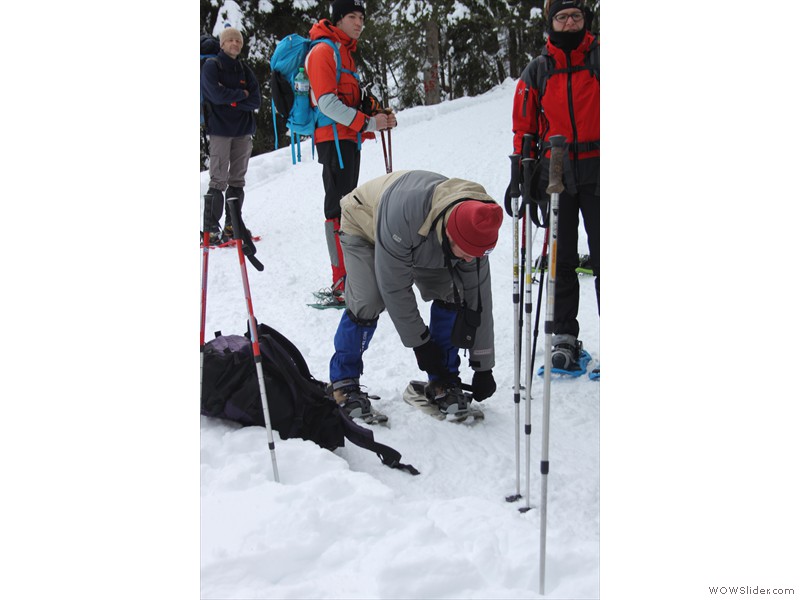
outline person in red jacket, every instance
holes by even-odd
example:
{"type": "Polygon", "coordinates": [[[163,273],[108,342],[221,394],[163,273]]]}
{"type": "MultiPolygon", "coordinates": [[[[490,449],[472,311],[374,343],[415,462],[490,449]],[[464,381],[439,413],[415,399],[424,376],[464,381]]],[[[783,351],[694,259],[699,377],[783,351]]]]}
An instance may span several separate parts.
{"type": "Polygon", "coordinates": [[[365,102],[356,71],[353,55],[364,27],[365,9],[363,0],[333,0],[331,7],[331,18],[321,20],[312,27],[310,33],[311,40],[329,39],[337,45],[341,62],[337,73],[337,59],[333,50],[327,43],[315,44],[306,60],[306,71],[310,82],[312,103],[317,106],[322,114],[335,123],[318,126],[314,135],[318,159],[323,166],[325,229],[332,269],[332,282],[330,294],[323,294],[322,302],[344,307],[344,283],[346,272],[338,233],[341,213],[339,201],[358,185],[360,166],[360,148],[362,139],[374,139],[374,131],[396,127],[397,121],[393,114],[373,113],[374,103],[365,102]],[[338,151],[336,145],[333,127],[338,137],[338,151]]]}
{"type": "Polygon", "coordinates": [[[559,196],[558,243],[553,332],[552,367],[575,371],[582,346],[578,338],[579,332],[578,313],[580,290],[577,273],[579,212],[582,217],[588,240],[591,265],[594,273],[598,312],[600,307],[600,123],[599,42],[589,30],[592,14],[581,0],[548,0],[543,8],[548,19],[548,39],[542,54],[534,59],[523,72],[517,85],[513,106],[514,153],[522,155],[523,135],[532,133],[536,142],[532,150],[533,157],[541,159],[540,175],[530,188],[534,199],[544,211],[548,200],[546,192],[550,152],[547,141],[553,135],[565,135],[569,151],[564,163],[565,191],[559,196]]]}

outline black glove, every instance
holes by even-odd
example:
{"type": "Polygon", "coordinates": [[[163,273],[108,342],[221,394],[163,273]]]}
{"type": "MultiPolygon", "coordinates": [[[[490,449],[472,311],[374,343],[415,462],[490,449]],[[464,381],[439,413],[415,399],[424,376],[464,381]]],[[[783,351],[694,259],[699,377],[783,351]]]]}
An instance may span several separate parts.
{"type": "Polygon", "coordinates": [[[381,104],[375,96],[370,90],[372,87],[371,83],[361,88],[361,103],[358,109],[369,117],[373,117],[383,110],[381,104]]]}
{"type": "Polygon", "coordinates": [[[421,370],[442,379],[446,379],[450,376],[445,366],[443,353],[440,347],[430,338],[426,343],[413,349],[415,353],[418,365],[421,370]]]}
{"type": "Polygon", "coordinates": [[[492,396],[496,390],[496,384],[492,374],[492,370],[491,369],[487,371],[478,371],[474,373],[472,384],[472,389],[473,399],[478,402],[480,402],[492,396]]]}

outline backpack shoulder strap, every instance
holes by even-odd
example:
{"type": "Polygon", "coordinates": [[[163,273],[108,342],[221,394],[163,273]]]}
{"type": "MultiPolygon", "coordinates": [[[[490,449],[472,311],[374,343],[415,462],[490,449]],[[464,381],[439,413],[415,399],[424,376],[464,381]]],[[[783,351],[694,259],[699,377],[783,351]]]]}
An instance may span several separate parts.
{"type": "Polygon", "coordinates": [[[341,54],[335,42],[327,38],[322,38],[311,43],[312,47],[320,43],[324,43],[330,46],[333,50],[336,62],[336,79],[338,85],[342,72],[346,72],[356,78],[357,82],[361,80],[356,73],[342,67],[341,54]]]}
{"type": "Polygon", "coordinates": [[[595,78],[599,81],[600,77],[600,49],[599,44],[596,39],[589,46],[584,64],[580,66],[573,66],[562,69],[554,69],[553,64],[546,47],[540,56],[533,60],[538,61],[536,73],[536,83],[540,98],[544,95],[546,82],[553,75],[557,73],[572,73],[585,70],[589,70],[595,78]]]}
{"type": "Polygon", "coordinates": [[[310,371],[304,358],[301,353],[294,344],[279,332],[273,328],[263,323],[257,323],[257,334],[259,338],[268,337],[272,339],[285,353],[292,361],[302,376],[306,378],[312,378],[310,371]]]}
{"type": "Polygon", "coordinates": [[[541,99],[544,94],[547,80],[555,71],[553,68],[553,60],[547,52],[547,48],[545,47],[544,51],[534,59],[533,63],[535,68],[534,75],[535,79],[534,82],[539,95],[539,100],[541,104],[541,99]]]}
{"type": "Polygon", "coordinates": [[[600,46],[596,38],[590,46],[587,52],[586,64],[591,73],[595,76],[598,81],[600,80],[600,46]]]}
{"type": "Polygon", "coordinates": [[[410,464],[404,464],[400,463],[402,456],[397,450],[383,444],[379,443],[374,440],[373,432],[356,424],[350,417],[346,415],[340,406],[337,410],[347,439],[358,446],[371,451],[378,455],[383,464],[395,469],[403,470],[413,475],[419,475],[419,471],[410,464]]]}
{"type": "Polygon", "coordinates": [[[201,60],[205,59],[205,62],[212,62],[216,65],[218,69],[222,68],[221,63],[217,55],[201,55],[201,60]]]}
{"type": "Polygon", "coordinates": [[[244,61],[240,61],[240,63],[244,72],[245,84],[247,86],[249,86],[254,76],[252,70],[248,64],[244,61]]]}

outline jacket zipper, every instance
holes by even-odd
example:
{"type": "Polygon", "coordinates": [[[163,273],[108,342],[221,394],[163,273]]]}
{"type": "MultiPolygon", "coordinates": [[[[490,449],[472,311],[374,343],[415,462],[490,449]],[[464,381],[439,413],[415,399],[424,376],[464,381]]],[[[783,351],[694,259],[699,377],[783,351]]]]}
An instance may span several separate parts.
{"type": "Polygon", "coordinates": [[[567,93],[570,121],[572,128],[572,137],[575,147],[574,156],[572,160],[573,164],[573,173],[576,185],[578,181],[578,136],[577,127],[575,119],[574,106],[572,88],[572,75],[570,55],[570,52],[565,52],[568,71],[567,74],[567,93]]]}

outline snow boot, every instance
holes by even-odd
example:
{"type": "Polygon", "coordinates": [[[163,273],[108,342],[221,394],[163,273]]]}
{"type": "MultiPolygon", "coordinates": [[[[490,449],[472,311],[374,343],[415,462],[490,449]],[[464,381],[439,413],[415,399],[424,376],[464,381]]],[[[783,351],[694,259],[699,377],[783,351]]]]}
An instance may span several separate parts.
{"type": "Polygon", "coordinates": [[[457,378],[449,382],[439,381],[430,381],[425,388],[425,395],[428,401],[438,406],[440,412],[445,415],[449,414],[453,415],[457,414],[466,413],[469,409],[471,398],[467,396],[462,389],[460,380],[457,378]]]}
{"type": "Polygon", "coordinates": [[[558,334],[553,336],[552,361],[552,367],[557,369],[568,370],[574,369],[582,350],[582,342],[577,340],[576,336],[565,334],[558,334]]]}
{"type": "Polygon", "coordinates": [[[232,198],[239,198],[239,207],[242,208],[244,203],[244,190],[240,187],[229,186],[226,191],[225,196],[225,229],[230,228],[230,239],[232,239],[232,225],[231,216],[229,213],[227,201],[232,198]]]}
{"type": "Polygon", "coordinates": [[[388,417],[374,410],[370,402],[370,398],[361,388],[357,380],[349,379],[340,381],[330,384],[333,399],[348,415],[352,419],[360,418],[369,423],[379,423],[387,421],[388,417]]]}
{"type": "Polygon", "coordinates": [[[221,233],[220,237],[223,243],[229,242],[234,239],[234,235],[232,225],[226,224],[221,233]]]}

